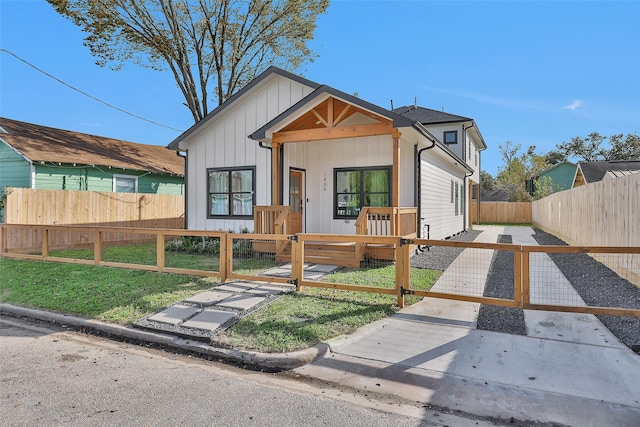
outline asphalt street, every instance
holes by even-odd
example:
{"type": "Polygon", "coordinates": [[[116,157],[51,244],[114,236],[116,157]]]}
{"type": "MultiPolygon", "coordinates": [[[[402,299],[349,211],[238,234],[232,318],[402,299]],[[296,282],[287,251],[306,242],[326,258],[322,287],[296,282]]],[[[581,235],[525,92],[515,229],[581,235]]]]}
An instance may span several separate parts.
{"type": "MultiPolygon", "coordinates": [[[[243,370],[215,362],[109,340],[14,318],[0,317],[0,349],[1,371],[0,409],[4,426],[51,425],[79,426],[124,425],[301,426],[339,425],[350,426],[489,426],[503,423],[426,407],[417,402],[402,401],[390,397],[352,390],[333,384],[321,384],[273,374],[243,370]]],[[[503,425],[515,425],[507,421],[503,425]]]]}

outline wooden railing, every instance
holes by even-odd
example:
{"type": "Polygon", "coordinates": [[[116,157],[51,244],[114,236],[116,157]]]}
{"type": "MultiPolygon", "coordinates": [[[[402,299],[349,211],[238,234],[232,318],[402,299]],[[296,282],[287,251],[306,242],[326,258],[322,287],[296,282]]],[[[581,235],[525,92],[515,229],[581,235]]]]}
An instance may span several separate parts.
{"type": "Polygon", "coordinates": [[[417,229],[417,208],[411,207],[363,207],[355,223],[357,235],[399,236],[406,236],[415,237],[417,229]]]}
{"type": "Polygon", "coordinates": [[[273,205],[275,206],[254,206],[254,233],[259,234],[287,234],[289,230],[290,208],[289,206],[273,205]]]}

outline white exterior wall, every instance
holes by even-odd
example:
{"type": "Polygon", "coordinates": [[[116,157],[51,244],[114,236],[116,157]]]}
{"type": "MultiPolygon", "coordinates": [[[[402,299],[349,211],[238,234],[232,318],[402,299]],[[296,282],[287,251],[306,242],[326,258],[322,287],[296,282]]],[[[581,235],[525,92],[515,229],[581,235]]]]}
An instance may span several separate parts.
{"type": "Polygon", "coordinates": [[[451,160],[438,154],[438,148],[433,148],[422,153],[421,160],[421,188],[420,213],[421,217],[420,226],[423,238],[427,237],[425,225],[429,224],[429,238],[434,239],[443,239],[465,230],[464,217],[464,212],[460,205],[462,194],[461,188],[463,184],[464,171],[454,166],[451,160]],[[452,204],[451,199],[451,180],[458,184],[458,215],[455,215],[455,196],[452,204]]]}
{"type": "MultiPolygon", "coordinates": [[[[306,200],[303,218],[303,231],[310,233],[355,234],[355,219],[333,219],[334,205],[334,168],[378,166],[393,166],[393,139],[389,136],[374,136],[370,137],[286,144],[284,164],[284,204],[288,204],[289,168],[301,169],[305,171],[304,191],[306,200]]],[[[414,148],[412,143],[401,140],[400,178],[401,184],[400,205],[404,207],[415,207],[414,180],[414,148]]]]}
{"type": "Polygon", "coordinates": [[[464,161],[469,167],[473,169],[473,173],[467,177],[463,185],[464,193],[460,192],[460,196],[464,196],[465,201],[462,207],[464,215],[464,229],[468,229],[470,225],[469,220],[469,206],[468,202],[469,196],[469,181],[480,183],[480,167],[481,165],[479,148],[481,144],[480,141],[476,141],[473,136],[474,134],[464,127],[462,123],[456,123],[452,124],[429,125],[427,129],[442,141],[444,140],[443,135],[445,131],[458,131],[458,142],[455,144],[443,144],[464,161]]]}
{"type": "MultiPolygon", "coordinates": [[[[334,168],[378,166],[393,166],[393,139],[389,136],[373,136],[369,137],[285,144],[284,175],[284,203],[288,205],[289,168],[303,169],[305,173],[304,191],[306,200],[303,218],[303,231],[310,233],[355,234],[355,219],[333,219],[334,205],[334,168]]],[[[400,206],[405,207],[415,206],[414,173],[414,148],[412,143],[400,140],[401,155],[400,176],[401,183],[400,206]]]]}
{"type": "Polygon", "coordinates": [[[270,197],[271,155],[269,150],[259,147],[259,143],[246,137],[311,92],[311,88],[278,75],[274,76],[262,82],[210,121],[184,143],[188,149],[188,161],[187,188],[189,193],[187,210],[188,214],[187,229],[232,230],[237,231],[245,227],[253,231],[253,219],[207,219],[207,168],[242,166],[256,166],[256,205],[271,205],[270,197]]]}
{"type": "Polygon", "coordinates": [[[462,159],[466,159],[463,153],[465,145],[464,142],[465,137],[463,130],[463,125],[460,123],[455,123],[451,124],[427,125],[427,129],[440,141],[455,154],[462,159]],[[444,144],[444,131],[457,131],[457,144],[444,144]]]}

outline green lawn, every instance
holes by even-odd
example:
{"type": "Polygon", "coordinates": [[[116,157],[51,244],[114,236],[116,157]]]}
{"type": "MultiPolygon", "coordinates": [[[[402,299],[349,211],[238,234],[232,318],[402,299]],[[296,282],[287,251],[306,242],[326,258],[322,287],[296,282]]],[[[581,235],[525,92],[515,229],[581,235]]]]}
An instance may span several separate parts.
{"type": "MultiPolygon", "coordinates": [[[[242,320],[221,335],[220,340],[226,344],[236,348],[255,349],[268,352],[279,352],[292,351],[307,348],[327,339],[352,332],[364,325],[386,317],[396,310],[397,297],[393,295],[305,287],[300,293],[293,293],[278,299],[266,307],[242,320]]],[[[351,269],[343,269],[329,275],[323,281],[356,285],[387,288],[393,288],[395,280],[395,265],[377,268],[351,269]]],[[[411,268],[412,289],[429,289],[441,275],[441,271],[411,268]]],[[[404,298],[407,304],[416,303],[420,298],[409,296],[404,298]]]]}
{"type": "MultiPolygon", "coordinates": [[[[215,286],[216,279],[98,266],[0,258],[0,271],[2,275],[0,302],[69,314],[114,323],[127,325],[190,296],[215,286]]],[[[234,347],[269,352],[291,351],[310,347],[326,339],[353,332],[359,327],[385,317],[396,310],[396,296],[380,294],[317,288],[303,288],[302,292],[285,295],[242,320],[220,337],[225,343],[234,347]]],[[[323,280],[336,283],[394,288],[395,266],[389,265],[377,268],[343,269],[329,275],[323,280]]],[[[103,258],[110,261],[151,265],[155,263],[155,245],[136,245],[134,246],[105,248],[103,258]]],[[[167,267],[217,270],[218,261],[216,256],[166,252],[167,267]]],[[[234,271],[240,274],[255,274],[274,266],[275,262],[269,258],[234,259],[234,271]]],[[[441,272],[411,268],[412,289],[429,289],[441,272]]],[[[91,250],[53,251],[52,256],[90,258],[94,255],[91,250]]],[[[417,298],[409,296],[405,299],[408,304],[415,302],[417,298]]]]}

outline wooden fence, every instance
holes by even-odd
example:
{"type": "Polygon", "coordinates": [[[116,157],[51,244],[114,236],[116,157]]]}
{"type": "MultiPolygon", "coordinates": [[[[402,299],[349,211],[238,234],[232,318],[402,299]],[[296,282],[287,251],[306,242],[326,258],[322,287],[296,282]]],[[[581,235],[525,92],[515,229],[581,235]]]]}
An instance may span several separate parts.
{"type": "MultiPolygon", "coordinates": [[[[509,223],[532,224],[532,207],[530,202],[480,202],[480,223],[509,223]]],[[[470,205],[470,219],[471,223],[478,224],[477,202],[473,201],[470,205]]]]}
{"type": "Polygon", "coordinates": [[[533,203],[533,223],[540,228],[554,234],[572,245],[625,246],[640,246],[640,174],[636,174],[581,186],[573,189],[555,193],[533,203]]]}
{"type": "Polygon", "coordinates": [[[26,254],[9,249],[6,241],[0,241],[0,256],[11,258],[107,266],[200,276],[219,277],[222,282],[231,279],[295,284],[297,291],[306,286],[384,294],[397,296],[397,305],[403,307],[405,295],[450,299],[521,308],[640,317],[640,309],[630,307],[623,302],[622,306],[602,307],[589,306],[563,301],[540,302],[532,300],[533,276],[541,278],[547,295],[550,284],[548,274],[540,274],[540,265],[530,263],[530,253],[556,252],[581,254],[599,252],[612,254],[626,254],[637,260],[640,256],[640,247],[596,247],[526,246],[506,244],[409,239],[397,236],[298,234],[294,236],[267,234],[237,234],[211,231],[89,227],[9,225],[0,225],[4,236],[10,235],[19,228],[28,227],[39,230],[42,237],[42,244],[37,253],[26,254]],[[471,274],[463,269],[468,267],[465,262],[453,269],[456,275],[454,289],[417,290],[412,285],[410,264],[411,248],[414,244],[426,247],[447,246],[472,251],[470,256],[491,257],[495,251],[512,252],[513,297],[499,298],[484,296],[485,278],[483,274],[477,275],[477,269],[471,274]],[[304,265],[307,261],[305,245],[337,241],[347,244],[393,245],[394,249],[395,280],[391,280],[388,287],[372,287],[365,283],[334,283],[305,277],[304,265]],[[198,269],[168,266],[166,262],[166,249],[165,242],[169,238],[182,236],[184,232],[191,236],[215,238],[220,242],[218,255],[209,255],[210,259],[217,258],[211,269],[198,269]],[[266,275],[262,271],[251,274],[235,271],[235,262],[238,256],[255,257],[251,248],[255,243],[265,241],[289,241],[291,245],[291,267],[288,274],[266,275]],[[155,243],[155,264],[136,264],[104,259],[102,235],[124,232],[153,236],[155,243]],[[93,248],[89,256],[76,257],[72,254],[54,254],[49,251],[49,235],[53,233],[78,233],[92,234],[93,248]],[[478,292],[468,291],[474,281],[479,283],[478,292]],[[237,252],[237,247],[245,247],[249,250],[241,254],[237,252]]]}
{"type": "MultiPolygon", "coordinates": [[[[534,225],[557,236],[572,246],[625,246],[636,247],[640,246],[640,173],[609,180],[602,181],[555,193],[532,203],[532,221],[534,225]]],[[[621,268],[608,262],[607,266],[635,283],[640,283],[640,266],[637,262],[629,271],[624,272],[621,268]]],[[[621,262],[628,262],[621,258],[621,262]]],[[[595,256],[599,260],[604,261],[595,256]]]]}
{"type": "MultiPolygon", "coordinates": [[[[6,191],[5,224],[53,225],[62,225],[180,229],[185,227],[184,195],[164,195],[141,193],[125,193],[15,188],[8,187],[6,191]]],[[[42,246],[42,234],[36,229],[24,228],[10,236],[9,243],[13,249],[28,251],[42,246]]],[[[94,243],[86,232],[60,234],[52,233],[48,243],[51,248],[81,246],[94,243]]],[[[105,237],[105,243],[111,241],[127,241],[148,240],[150,236],[118,232],[105,237]]]]}

